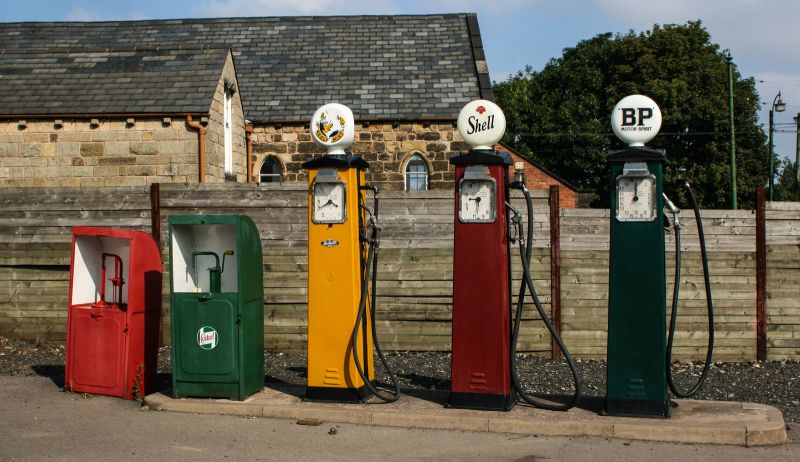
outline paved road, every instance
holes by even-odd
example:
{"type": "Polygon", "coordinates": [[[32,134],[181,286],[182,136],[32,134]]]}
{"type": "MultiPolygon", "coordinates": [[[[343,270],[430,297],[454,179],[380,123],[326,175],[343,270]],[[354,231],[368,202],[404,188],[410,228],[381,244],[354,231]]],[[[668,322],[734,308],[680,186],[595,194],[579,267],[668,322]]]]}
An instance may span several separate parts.
{"type": "Polygon", "coordinates": [[[768,448],[753,448],[653,443],[593,438],[524,437],[476,432],[413,430],[327,423],[317,426],[305,426],[286,420],[143,411],[134,403],[113,398],[59,392],[58,385],[43,377],[0,377],[0,460],[64,460],[68,461],[109,460],[116,462],[132,460],[190,460],[194,461],[253,460],[372,460],[514,460],[518,461],[565,460],[619,461],[624,460],[682,460],[713,460],[740,461],[745,460],[800,461],[800,443],[768,448]]]}

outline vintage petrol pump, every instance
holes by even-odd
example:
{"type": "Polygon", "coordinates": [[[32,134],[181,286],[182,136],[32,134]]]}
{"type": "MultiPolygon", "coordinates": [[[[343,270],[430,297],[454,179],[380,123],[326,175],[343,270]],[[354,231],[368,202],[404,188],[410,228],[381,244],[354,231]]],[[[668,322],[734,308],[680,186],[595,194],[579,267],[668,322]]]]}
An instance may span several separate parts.
{"type": "Polygon", "coordinates": [[[243,215],[170,215],[169,220],[170,296],[170,309],[172,344],[172,389],[174,397],[212,397],[242,400],[264,387],[264,304],[262,247],[258,229],[252,219],[243,215]]]}
{"type": "Polygon", "coordinates": [[[703,374],[689,394],[679,392],[671,382],[671,351],[680,281],[680,260],[678,210],[663,193],[666,158],[664,150],[647,149],[643,144],[656,136],[661,124],[661,112],[655,102],[643,95],[631,95],[621,100],[612,111],[612,128],[619,138],[630,146],[626,149],[608,155],[612,184],[610,239],[608,334],[607,360],[608,374],[605,413],[612,415],[653,416],[669,417],[670,406],[667,388],[668,382],[675,395],[681,397],[692,396],[699,388],[710,366],[713,347],[713,308],[708,277],[707,258],[699,212],[690,187],[686,181],[679,185],[686,188],[694,208],[700,236],[709,314],[709,347],[703,374]],[[666,205],[675,217],[672,225],[676,235],[676,275],[669,343],[665,342],[666,322],[665,225],[664,209],[666,205]]]}
{"type": "Polygon", "coordinates": [[[354,118],[351,110],[343,105],[334,103],[322,106],[314,113],[311,123],[312,138],[327,151],[325,155],[302,164],[309,174],[308,247],[308,363],[306,400],[356,402],[366,399],[371,394],[386,402],[396,400],[399,396],[396,380],[380,349],[375,326],[375,292],[379,237],[377,187],[365,184],[365,171],[369,165],[363,158],[345,153],[354,140],[354,118]],[[373,383],[373,346],[393,382],[394,392],[390,395],[382,393],[373,383]],[[366,190],[373,191],[373,208],[366,207],[366,190]]]}
{"type": "Polygon", "coordinates": [[[110,228],[88,227],[73,227],[69,290],[68,323],[66,346],[65,389],[80,392],[95,393],[133,399],[140,398],[154,390],[156,377],[161,300],[162,265],[158,248],[152,237],[145,232],[110,228]]]}
{"type": "Polygon", "coordinates": [[[477,100],[469,103],[460,112],[457,123],[460,134],[472,148],[469,152],[453,156],[449,162],[455,166],[455,197],[452,339],[450,407],[497,410],[510,410],[515,403],[517,394],[531,404],[550,409],[566,409],[575,404],[580,393],[580,380],[575,364],[540,304],[530,277],[529,264],[531,255],[533,206],[521,172],[510,184],[508,168],[512,163],[509,154],[496,152],[493,147],[505,133],[505,117],[499,107],[490,101],[477,100]],[[563,405],[543,401],[524,392],[519,384],[516,366],[516,342],[522,317],[521,312],[526,286],[529,291],[543,319],[566,355],[575,380],[575,395],[570,403],[563,405]],[[518,239],[524,275],[520,289],[513,337],[511,333],[511,278],[510,243],[518,239]],[[528,209],[528,239],[522,237],[520,215],[510,207],[510,187],[524,192],[528,209]],[[509,221],[509,211],[515,215],[509,221]]]}

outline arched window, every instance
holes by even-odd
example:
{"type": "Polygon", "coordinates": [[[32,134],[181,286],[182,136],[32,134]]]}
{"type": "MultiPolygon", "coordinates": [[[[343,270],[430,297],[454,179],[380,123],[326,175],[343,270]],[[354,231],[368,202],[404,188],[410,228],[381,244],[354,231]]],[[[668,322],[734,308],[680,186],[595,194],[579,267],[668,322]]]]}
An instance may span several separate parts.
{"type": "Polygon", "coordinates": [[[260,169],[259,178],[259,182],[263,183],[270,182],[281,182],[281,172],[282,170],[280,161],[273,156],[269,156],[264,161],[260,169]]]}
{"type": "Polygon", "coordinates": [[[419,155],[415,155],[407,162],[405,170],[405,190],[428,190],[428,168],[424,159],[419,155]]]}

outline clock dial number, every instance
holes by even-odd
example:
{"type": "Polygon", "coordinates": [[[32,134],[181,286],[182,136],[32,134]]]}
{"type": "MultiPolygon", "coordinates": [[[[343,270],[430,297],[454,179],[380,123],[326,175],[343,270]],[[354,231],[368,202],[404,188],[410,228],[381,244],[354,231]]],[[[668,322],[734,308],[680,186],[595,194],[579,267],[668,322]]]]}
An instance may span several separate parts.
{"type": "Polygon", "coordinates": [[[493,222],[496,217],[495,190],[495,182],[491,180],[462,180],[460,184],[459,193],[459,219],[463,222],[473,222],[486,223],[493,222]]]}
{"type": "Polygon", "coordinates": [[[314,184],[313,193],[313,213],[312,218],[315,223],[340,223],[344,222],[345,216],[345,199],[344,184],[340,182],[335,182],[331,183],[325,182],[314,184]]]}

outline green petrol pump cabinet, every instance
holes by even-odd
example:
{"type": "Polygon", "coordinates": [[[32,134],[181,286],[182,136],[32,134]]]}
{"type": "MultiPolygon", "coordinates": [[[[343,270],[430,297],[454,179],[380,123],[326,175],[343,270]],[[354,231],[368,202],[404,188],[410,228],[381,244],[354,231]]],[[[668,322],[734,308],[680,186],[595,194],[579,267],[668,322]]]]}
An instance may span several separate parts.
{"type": "Polygon", "coordinates": [[[607,357],[608,370],[605,412],[610,415],[650,416],[669,417],[669,407],[665,366],[666,356],[666,302],[663,179],[666,157],[664,151],[645,148],[643,143],[655,136],[660,126],[661,115],[657,105],[650,99],[641,95],[634,95],[625,98],[618,103],[612,116],[612,126],[619,137],[630,145],[627,149],[611,153],[608,157],[611,179],[608,332],[607,357]]]}
{"type": "Polygon", "coordinates": [[[264,328],[263,263],[260,236],[254,223],[249,217],[241,215],[176,215],[169,217],[170,261],[170,311],[172,335],[173,393],[174,397],[215,397],[241,401],[264,386],[264,328]]]}

